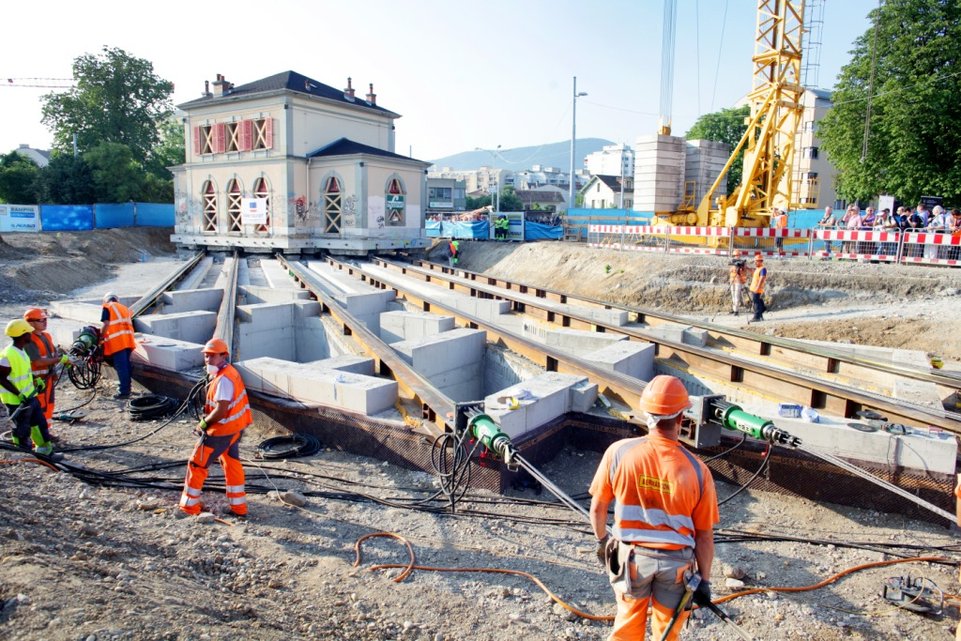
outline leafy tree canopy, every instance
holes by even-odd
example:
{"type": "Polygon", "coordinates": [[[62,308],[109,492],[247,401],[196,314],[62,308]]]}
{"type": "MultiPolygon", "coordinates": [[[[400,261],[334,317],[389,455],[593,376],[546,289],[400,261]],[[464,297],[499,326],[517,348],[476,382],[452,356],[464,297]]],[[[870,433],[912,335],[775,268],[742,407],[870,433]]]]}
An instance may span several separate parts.
{"type": "Polygon", "coordinates": [[[130,149],[122,144],[114,142],[103,142],[86,152],[83,157],[91,172],[97,202],[110,203],[119,203],[137,199],[141,193],[144,175],[139,165],[135,160],[130,149]]]}
{"type": "Polygon", "coordinates": [[[118,48],[104,47],[100,55],[84,54],[74,61],[72,73],[77,85],[69,91],[50,93],[43,97],[42,122],[50,128],[54,135],[54,148],[64,153],[72,148],[74,133],[77,137],[78,148],[82,153],[104,142],[118,143],[129,147],[135,158],[147,159],[160,141],[159,125],[173,110],[171,99],[173,84],[156,75],[149,61],[137,58],[118,48]]]}
{"type": "Polygon", "coordinates": [[[961,91],[961,77],[958,73],[957,59],[961,44],[961,4],[956,0],[887,0],[871,13],[872,25],[855,43],[851,62],[842,69],[833,94],[834,106],[819,125],[822,146],[838,170],[838,196],[850,200],[864,200],[883,193],[895,195],[905,202],[916,202],[921,195],[942,195],[949,203],[961,200],[961,91]]]}
{"type": "Polygon", "coordinates": [[[36,184],[39,203],[74,204],[90,204],[95,202],[95,193],[93,176],[91,169],[81,156],[76,158],[69,155],[61,155],[53,157],[49,164],[39,175],[36,184]]]}
{"type": "Polygon", "coordinates": [[[0,157],[0,201],[12,204],[37,204],[37,196],[34,184],[40,172],[40,167],[14,150],[7,154],[0,157]]]}
{"type": "MultiPolygon", "coordinates": [[[[736,147],[747,129],[746,120],[750,115],[750,107],[746,105],[738,108],[725,108],[718,112],[702,115],[685,135],[688,140],[709,140],[728,144],[732,150],[736,147]]],[[[743,161],[743,148],[735,159],[727,175],[727,193],[731,194],[741,180],[743,161]]]]}
{"type": "Polygon", "coordinates": [[[516,195],[515,189],[510,186],[506,186],[500,193],[498,199],[498,206],[500,211],[505,212],[509,212],[524,211],[524,205],[520,198],[516,195]]]}

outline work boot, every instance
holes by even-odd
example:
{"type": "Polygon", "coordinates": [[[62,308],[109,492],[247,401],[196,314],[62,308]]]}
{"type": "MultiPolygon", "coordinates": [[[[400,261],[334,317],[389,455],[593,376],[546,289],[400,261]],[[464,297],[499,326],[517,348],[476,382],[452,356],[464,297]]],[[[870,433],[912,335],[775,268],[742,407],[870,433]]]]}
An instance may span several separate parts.
{"type": "Polygon", "coordinates": [[[122,393],[118,392],[117,394],[113,395],[112,399],[117,400],[125,400],[130,398],[130,394],[128,393],[122,393]]]}

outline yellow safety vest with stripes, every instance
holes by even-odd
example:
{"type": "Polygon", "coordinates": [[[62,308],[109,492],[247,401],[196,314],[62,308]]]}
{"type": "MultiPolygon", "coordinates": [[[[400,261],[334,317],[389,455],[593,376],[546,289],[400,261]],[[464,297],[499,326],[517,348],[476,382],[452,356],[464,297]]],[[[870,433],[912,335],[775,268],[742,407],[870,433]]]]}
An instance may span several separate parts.
{"type": "MultiPolygon", "coordinates": [[[[0,357],[5,358],[9,364],[11,371],[7,378],[19,391],[22,396],[29,396],[34,393],[33,374],[29,357],[20,349],[16,347],[11,343],[0,353],[0,357]]],[[[21,402],[18,396],[10,393],[6,388],[0,387],[0,401],[9,405],[17,405],[21,402]]]]}

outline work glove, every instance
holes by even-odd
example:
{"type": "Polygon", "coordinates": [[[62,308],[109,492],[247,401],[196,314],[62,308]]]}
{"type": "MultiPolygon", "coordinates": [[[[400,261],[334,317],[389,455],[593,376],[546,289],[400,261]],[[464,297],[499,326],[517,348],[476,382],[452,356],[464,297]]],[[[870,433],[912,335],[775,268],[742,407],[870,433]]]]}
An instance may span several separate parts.
{"type": "Polygon", "coordinates": [[[206,435],[207,422],[202,418],[198,423],[196,427],[194,428],[193,433],[198,437],[206,435]]]}
{"type": "Polygon", "coordinates": [[[37,392],[43,392],[46,387],[46,383],[44,379],[39,377],[35,377],[33,382],[37,392]]]}
{"type": "Polygon", "coordinates": [[[709,607],[712,603],[712,599],[710,586],[710,582],[706,580],[702,580],[692,595],[693,602],[700,607],[709,607]]]}
{"type": "Polygon", "coordinates": [[[66,365],[71,364],[71,359],[69,355],[67,354],[63,354],[60,358],[59,363],[62,365],[66,365]]]}
{"type": "Polygon", "coordinates": [[[602,539],[598,541],[597,546],[596,554],[599,561],[602,565],[606,567],[607,563],[607,555],[606,550],[608,542],[611,536],[605,535],[602,539]]]}

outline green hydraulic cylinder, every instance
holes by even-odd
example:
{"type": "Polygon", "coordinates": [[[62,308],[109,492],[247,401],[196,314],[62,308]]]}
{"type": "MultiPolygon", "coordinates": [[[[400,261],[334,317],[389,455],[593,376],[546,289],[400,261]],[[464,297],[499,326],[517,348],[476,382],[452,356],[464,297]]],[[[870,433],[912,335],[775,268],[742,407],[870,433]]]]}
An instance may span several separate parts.
{"type": "Polygon", "coordinates": [[[472,417],[469,424],[471,431],[478,440],[492,452],[510,465],[515,451],[510,439],[488,415],[480,413],[472,417]]]}
{"type": "Polygon", "coordinates": [[[743,432],[754,438],[789,447],[797,447],[801,445],[801,440],[775,425],[772,421],[749,413],[743,410],[738,406],[725,401],[712,399],[711,413],[716,421],[724,428],[743,432]]]}

